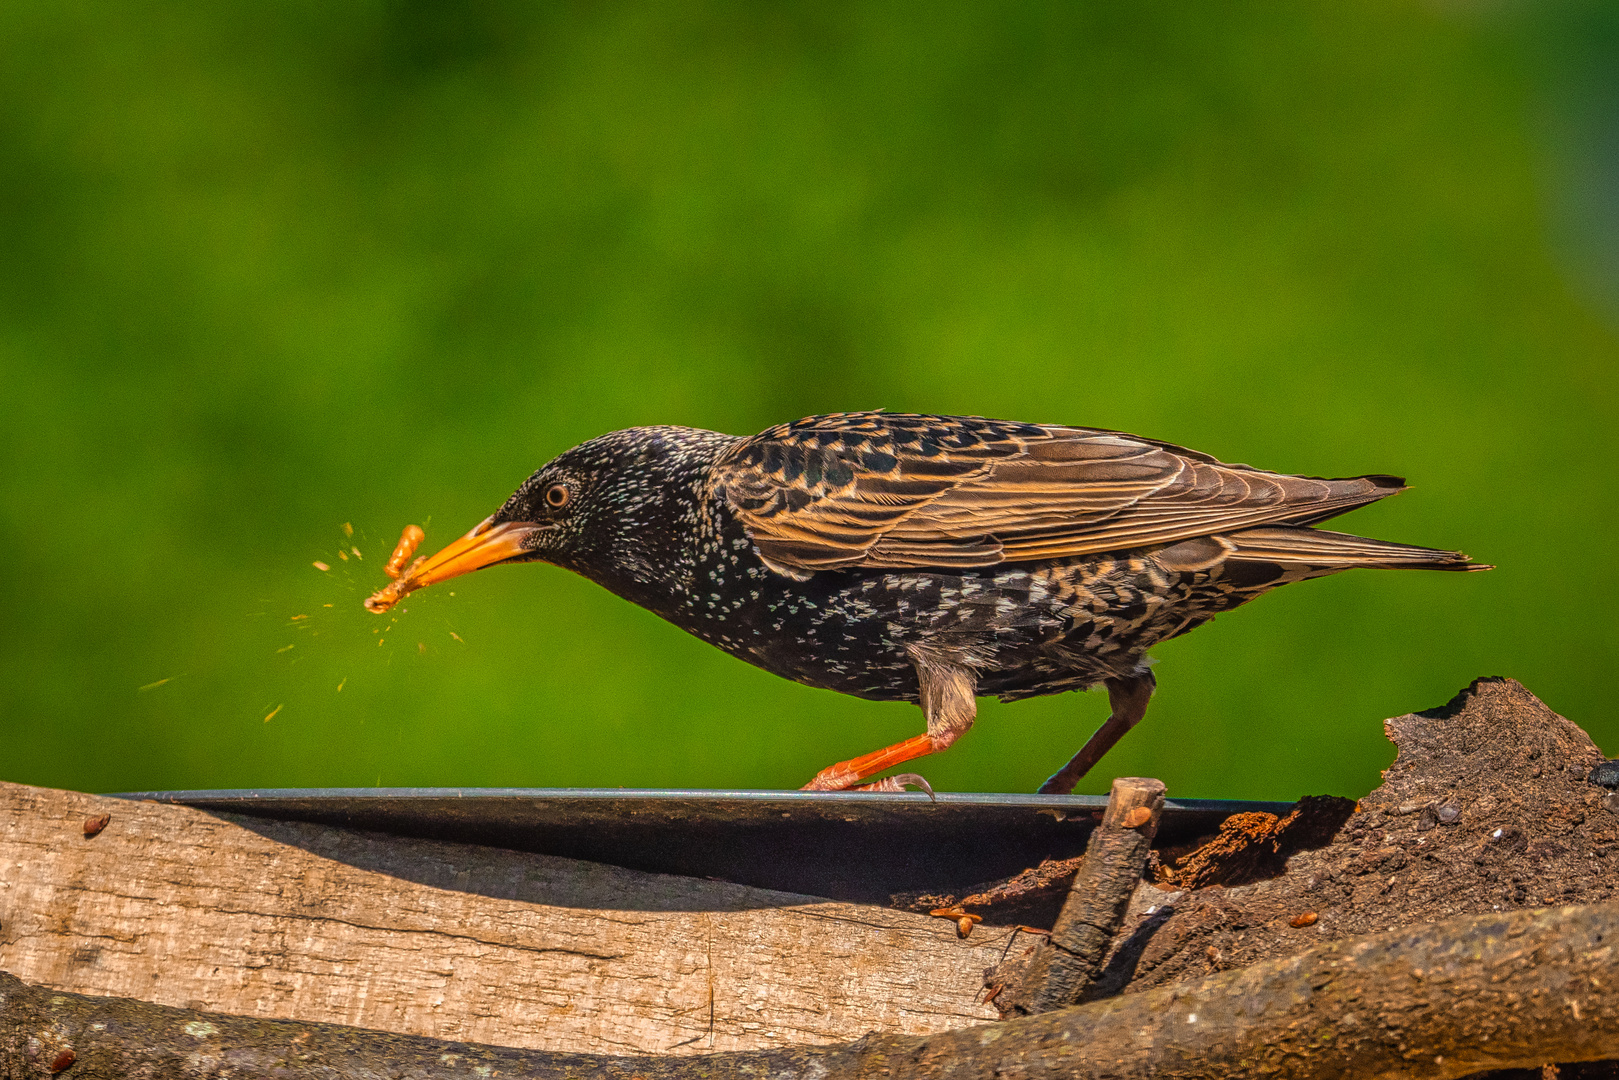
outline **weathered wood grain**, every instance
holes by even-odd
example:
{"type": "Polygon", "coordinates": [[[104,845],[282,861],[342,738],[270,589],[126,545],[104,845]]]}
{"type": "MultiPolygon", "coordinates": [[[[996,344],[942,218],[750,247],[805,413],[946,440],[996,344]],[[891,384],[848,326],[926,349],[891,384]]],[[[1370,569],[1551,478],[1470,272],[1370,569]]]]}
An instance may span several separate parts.
{"type": "MultiPolygon", "coordinates": [[[[858,1080],[1072,1080],[1176,1080],[1414,1078],[1482,1080],[1480,1068],[1534,1069],[1550,1061],[1599,1063],[1619,1052],[1619,980],[1613,978],[1619,907],[1608,905],[1465,916],[1396,932],[1331,942],[1196,982],[931,1036],[873,1035],[851,1043],[686,1057],[582,1055],[451,1043],[336,1026],[233,1018],[122,999],[69,995],[29,986],[0,971],[0,1080],[240,1080],[379,1080],[479,1080],[518,1076],[541,1080],[858,1080]]],[[[1600,1063],[1579,1072],[1565,1064],[1569,1075],[1612,1076],[1600,1063]]]]}
{"type": "Polygon", "coordinates": [[[1001,957],[1008,931],[984,928],[962,941],[949,921],[805,896],[474,846],[397,838],[304,824],[221,817],[182,808],[0,783],[0,969],[55,989],[256,1017],[337,1023],[437,1038],[528,1048],[607,1053],[703,1053],[842,1041],[869,1033],[928,1034],[996,1018],[995,1009],[980,1003],[982,971],[1001,957]],[[84,822],[103,813],[112,817],[100,834],[86,839],[84,822]]]}

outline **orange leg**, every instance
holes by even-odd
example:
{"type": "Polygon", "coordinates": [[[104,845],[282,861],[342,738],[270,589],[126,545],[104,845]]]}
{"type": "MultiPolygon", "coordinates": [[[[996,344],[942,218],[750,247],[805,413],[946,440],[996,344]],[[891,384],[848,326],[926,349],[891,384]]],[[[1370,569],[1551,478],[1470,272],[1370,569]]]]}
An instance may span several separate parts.
{"type": "Polygon", "coordinates": [[[874,752],[830,766],[817,774],[802,790],[843,790],[854,786],[865,778],[904,762],[933,753],[938,749],[930,735],[923,734],[874,752]]]}
{"type": "Polygon", "coordinates": [[[976,680],[972,670],[948,658],[914,647],[910,652],[917,666],[920,692],[919,699],[927,724],[927,733],[824,769],[800,790],[822,791],[855,789],[863,791],[900,792],[909,784],[923,788],[932,799],[933,792],[924,779],[914,774],[902,774],[857,787],[861,780],[906,761],[944,750],[972,725],[976,712],[974,693],[976,680]]]}

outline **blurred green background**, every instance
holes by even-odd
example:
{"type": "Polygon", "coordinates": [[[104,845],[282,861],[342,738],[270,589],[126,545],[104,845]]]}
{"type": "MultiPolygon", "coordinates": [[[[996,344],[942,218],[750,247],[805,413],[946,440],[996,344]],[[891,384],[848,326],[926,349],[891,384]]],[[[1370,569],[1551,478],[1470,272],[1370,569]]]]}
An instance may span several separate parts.
{"type": "MultiPolygon", "coordinates": [[[[25,2],[0,7],[0,673],[0,779],[89,790],[340,785],[796,787],[825,765],[921,731],[920,712],[800,687],[737,662],[563,570],[501,567],[422,594],[380,619],[360,609],[401,526],[422,521],[433,549],[475,524],[553,453],[612,428],[670,422],[745,434],[810,413],[880,407],[1124,428],[1268,468],[1311,474],[1403,473],[1416,490],[1340,521],[1365,535],[1466,550],[1500,569],[1477,575],[1360,572],[1288,588],[1159,649],[1154,709],[1082,790],[1103,791],[1111,774],[1159,775],[1177,796],[1268,798],[1367,791],[1392,756],[1380,720],[1444,702],[1476,675],[1512,674],[1619,754],[1613,705],[1617,319],[1613,17],[1606,4],[1514,8],[1412,3],[451,3],[158,5],[25,2]]],[[[1095,692],[983,707],[975,730],[923,770],[940,789],[1030,791],[1102,720],[1107,703],[1095,692]]]]}

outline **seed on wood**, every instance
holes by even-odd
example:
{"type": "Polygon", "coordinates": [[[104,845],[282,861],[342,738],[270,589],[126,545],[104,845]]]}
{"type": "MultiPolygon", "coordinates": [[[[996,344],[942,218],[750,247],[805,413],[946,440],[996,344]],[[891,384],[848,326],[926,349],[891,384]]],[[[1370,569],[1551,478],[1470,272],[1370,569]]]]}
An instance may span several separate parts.
{"type": "Polygon", "coordinates": [[[1146,807],[1136,807],[1129,811],[1123,822],[1125,828],[1135,829],[1145,824],[1153,817],[1150,809],[1146,807]]]}
{"type": "Polygon", "coordinates": [[[110,822],[110,814],[103,814],[87,819],[83,824],[83,834],[86,839],[93,838],[105,829],[110,822]]]}
{"type": "Polygon", "coordinates": [[[417,525],[412,524],[405,527],[384,569],[386,574],[391,578],[397,579],[417,548],[425,537],[424,531],[417,525]]]}
{"type": "Polygon", "coordinates": [[[52,1061],[50,1068],[53,1073],[59,1073],[70,1067],[76,1059],[76,1055],[70,1047],[62,1050],[52,1061]]]}
{"type": "Polygon", "coordinates": [[[1318,916],[1316,912],[1312,911],[1306,911],[1294,917],[1290,922],[1291,926],[1298,928],[1306,927],[1312,925],[1317,922],[1318,916]]]}

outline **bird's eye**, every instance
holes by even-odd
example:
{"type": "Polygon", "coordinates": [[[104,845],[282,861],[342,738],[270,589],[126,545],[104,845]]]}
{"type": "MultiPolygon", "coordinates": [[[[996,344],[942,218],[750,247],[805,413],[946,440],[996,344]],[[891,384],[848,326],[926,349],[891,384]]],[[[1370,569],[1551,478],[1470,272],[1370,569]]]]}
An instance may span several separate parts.
{"type": "Polygon", "coordinates": [[[558,484],[549,485],[544,494],[545,502],[552,508],[561,508],[568,504],[572,495],[566,484],[558,484]]]}

